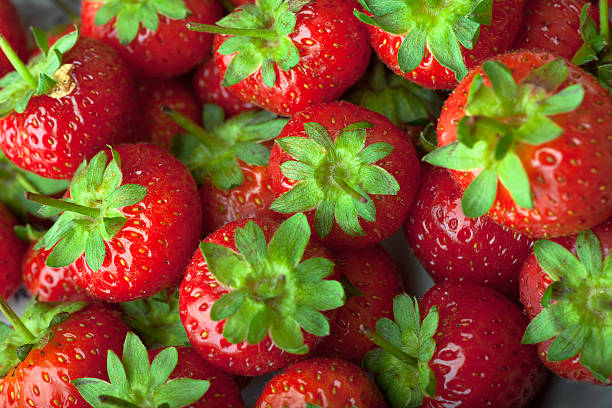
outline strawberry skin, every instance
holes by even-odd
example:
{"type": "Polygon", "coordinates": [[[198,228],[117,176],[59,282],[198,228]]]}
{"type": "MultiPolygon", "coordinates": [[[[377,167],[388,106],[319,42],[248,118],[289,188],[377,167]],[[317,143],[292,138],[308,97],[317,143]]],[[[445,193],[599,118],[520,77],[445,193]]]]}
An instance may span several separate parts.
{"type": "Polygon", "coordinates": [[[12,296],[21,284],[21,275],[19,268],[26,246],[24,242],[17,238],[13,229],[19,224],[17,220],[5,205],[0,203],[0,296],[6,299],[12,296]]]}
{"type": "Polygon", "coordinates": [[[0,146],[7,158],[19,167],[44,177],[56,179],[70,179],[83,159],[88,159],[107,145],[120,143],[130,138],[137,114],[135,88],[126,64],[112,48],[94,39],[81,37],[73,49],[64,55],[64,63],[75,64],[71,75],[77,86],[69,96],[57,99],[44,96],[33,97],[23,113],[13,113],[0,121],[0,146]]]}
{"type": "MultiPolygon", "coordinates": [[[[0,0],[0,35],[4,36],[21,58],[27,57],[27,48],[26,37],[20,22],[20,20],[17,12],[10,0],[0,0]]],[[[14,69],[6,57],[2,54],[0,57],[0,78],[14,69]]]]}
{"type": "Polygon", "coordinates": [[[523,235],[496,224],[485,217],[471,218],[465,216],[461,208],[461,190],[447,169],[433,168],[427,172],[409,218],[404,225],[405,235],[416,257],[437,283],[449,281],[464,281],[493,288],[512,299],[518,299],[518,276],[523,262],[531,254],[532,241],[523,235]]]}

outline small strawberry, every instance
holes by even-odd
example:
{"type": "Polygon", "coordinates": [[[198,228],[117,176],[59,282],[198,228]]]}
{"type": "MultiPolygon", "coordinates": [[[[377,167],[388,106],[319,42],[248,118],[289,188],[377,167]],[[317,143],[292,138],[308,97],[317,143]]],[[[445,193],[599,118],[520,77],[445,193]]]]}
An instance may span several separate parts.
{"type": "Polygon", "coordinates": [[[316,350],[316,355],[338,357],[356,364],[360,364],[367,352],[376,346],[360,332],[362,325],[373,327],[379,319],[392,317],[393,304],[391,299],[403,291],[403,286],[395,263],[380,245],[369,248],[334,252],[336,267],[341,276],[347,295],[347,300],[344,306],[339,309],[331,326],[330,334],[316,350]]]}
{"type": "Polygon", "coordinates": [[[479,217],[487,214],[493,221],[533,237],[553,237],[584,231],[612,216],[612,131],[606,120],[612,110],[612,98],[594,79],[579,68],[550,54],[523,51],[504,55],[485,63],[470,73],[445,103],[438,125],[438,143],[441,148],[430,153],[424,160],[438,166],[454,169],[452,173],[463,189],[462,210],[467,217],[479,217]]]}
{"type": "Polygon", "coordinates": [[[304,214],[297,214],[280,225],[272,221],[259,219],[236,221],[228,224],[210,235],[200,246],[188,268],[180,290],[180,317],[194,348],[211,363],[225,371],[236,375],[257,376],[277,370],[307,354],[330,333],[329,312],[344,304],[344,291],[341,284],[335,278],[334,265],[324,248],[311,238],[308,223],[304,214]]]}
{"type": "Polygon", "coordinates": [[[453,89],[467,74],[469,69],[488,58],[510,49],[518,30],[525,0],[504,0],[434,1],[409,1],[359,0],[367,13],[356,11],[355,15],[366,24],[370,35],[370,42],[381,60],[397,74],[422,86],[435,89],[453,89]]]}
{"type": "Polygon", "coordinates": [[[190,28],[194,30],[216,33],[214,43],[215,61],[224,78],[223,85],[229,87],[240,99],[281,115],[292,115],[313,104],[333,101],[340,96],[362,76],[368,65],[371,50],[368,44],[366,31],[352,14],[357,3],[352,0],[339,1],[329,0],[284,0],[280,1],[259,0],[238,8],[218,22],[216,26],[192,24],[190,28]]]}
{"type": "Polygon", "coordinates": [[[129,301],[148,297],[161,290],[178,284],[201,235],[201,208],[195,183],[185,166],[167,152],[148,144],[120,145],[113,151],[110,163],[104,150],[95,156],[89,164],[83,162],[72,181],[69,191],[70,198],[57,200],[30,193],[30,199],[44,205],[43,212],[62,215],[36,246],[52,250],[47,259],[47,266],[58,268],[70,265],[71,279],[88,294],[96,298],[112,302],[129,301]]]}
{"type": "Polygon", "coordinates": [[[5,205],[0,203],[0,296],[7,299],[14,294],[21,284],[22,279],[21,277],[20,264],[25,252],[26,244],[18,238],[13,229],[17,226],[17,220],[5,205]]]}
{"type": "Polygon", "coordinates": [[[355,248],[372,246],[393,234],[402,224],[407,216],[420,182],[420,165],[414,148],[403,132],[382,115],[345,102],[336,102],[311,107],[295,115],[283,129],[271,153],[268,175],[274,194],[278,197],[271,208],[280,213],[308,212],[309,221],[326,246],[336,248],[355,248]]]}
{"type": "Polygon", "coordinates": [[[512,299],[518,299],[518,281],[520,270],[524,261],[531,254],[532,241],[527,237],[495,223],[485,217],[473,218],[466,217],[461,208],[461,189],[446,169],[434,168],[427,172],[409,218],[403,227],[406,237],[416,257],[427,271],[437,283],[449,281],[463,281],[495,289],[512,299]]]}
{"type": "MultiPolygon", "coordinates": [[[[17,12],[10,0],[0,0],[0,36],[4,37],[15,51],[18,56],[22,58],[25,58],[27,54],[27,45],[25,33],[21,25],[19,17],[17,12]]],[[[2,77],[12,71],[14,70],[10,62],[4,55],[0,55],[0,77],[2,77]]]]}
{"type": "Polygon", "coordinates": [[[546,379],[546,372],[539,361],[534,347],[520,344],[520,338],[527,324],[526,319],[519,307],[494,290],[469,284],[441,284],[433,287],[425,294],[420,304],[406,295],[397,296],[394,300],[394,321],[382,318],[376,325],[376,333],[366,329],[366,333],[380,348],[369,353],[364,360],[365,367],[377,373],[376,380],[392,408],[407,407],[437,408],[442,407],[477,407],[516,408],[525,407],[537,394],[546,379]]]}
{"type": "Polygon", "coordinates": [[[541,361],[556,374],[571,380],[610,385],[612,381],[612,350],[610,346],[612,337],[612,223],[610,219],[590,230],[577,236],[561,238],[554,241],[540,240],[535,243],[534,253],[526,262],[521,273],[521,300],[531,320],[523,339],[524,343],[537,343],[541,361]]]}
{"type": "Polygon", "coordinates": [[[70,179],[83,159],[89,159],[106,145],[121,142],[132,136],[136,110],[135,91],[133,82],[124,62],[112,48],[94,39],[79,36],[78,30],[67,34],[50,47],[45,34],[37,29],[32,29],[42,54],[31,60],[27,66],[22,63],[4,39],[0,36],[0,46],[17,70],[0,79],[0,146],[7,158],[20,167],[44,177],[59,179],[70,179]]]}
{"type": "Polygon", "coordinates": [[[83,0],[81,14],[83,34],[98,39],[116,48],[137,75],[158,78],[171,78],[187,72],[204,60],[210,52],[212,44],[212,36],[194,33],[186,28],[189,23],[211,24],[222,16],[222,8],[217,0],[140,0],[135,2],[120,0],[83,0]]]}
{"type": "Polygon", "coordinates": [[[348,407],[371,408],[383,408],[387,407],[382,395],[363,369],[351,363],[338,359],[311,359],[296,363],[274,378],[269,382],[256,403],[255,408],[333,408],[348,407]]]}

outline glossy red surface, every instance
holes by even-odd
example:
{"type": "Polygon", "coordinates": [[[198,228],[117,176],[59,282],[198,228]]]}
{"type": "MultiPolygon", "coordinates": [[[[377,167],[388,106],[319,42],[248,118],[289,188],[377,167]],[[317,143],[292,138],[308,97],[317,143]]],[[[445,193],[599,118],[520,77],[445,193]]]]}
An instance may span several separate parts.
{"type": "Polygon", "coordinates": [[[26,244],[15,235],[14,227],[18,225],[18,221],[6,206],[0,203],[0,296],[6,299],[12,296],[21,284],[21,272],[19,266],[26,249],[26,244]]]}
{"type": "MultiPolygon", "coordinates": [[[[10,0],[0,0],[0,33],[9,43],[19,56],[23,59],[27,56],[27,46],[25,33],[22,27],[18,14],[10,0]]],[[[1,51],[0,53],[0,78],[7,74],[15,69],[1,51]]]]}

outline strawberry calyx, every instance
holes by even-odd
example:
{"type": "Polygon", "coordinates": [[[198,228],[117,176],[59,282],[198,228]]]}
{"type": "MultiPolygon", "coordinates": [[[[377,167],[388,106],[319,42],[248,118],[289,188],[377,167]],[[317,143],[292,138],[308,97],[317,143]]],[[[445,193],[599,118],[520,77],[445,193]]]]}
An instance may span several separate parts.
{"type": "Polygon", "coordinates": [[[378,27],[387,32],[405,36],[398,50],[398,61],[401,71],[405,73],[411,72],[419,66],[424,58],[426,48],[441,65],[453,71],[458,82],[467,75],[468,71],[461,52],[460,44],[467,49],[472,49],[478,40],[481,25],[491,25],[493,0],[429,0],[424,2],[420,0],[359,0],[368,14],[355,10],[355,16],[364,23],[378,27]]]}
{"type": "Polygon", "coordinates": [[[122,45],[127,45],[135,39],[138,33],[141,24],[152,32],[157,32],[159,25],[159,16],[162,15],[173,20],[182,20],[186,18],[190,15],[190,11],[185,4],[183,0],[107,0],[97,12],[94,20],[94,24],[99,25],[105,25],[116,17],[116,23],[117,33],[119,40],[122,45]]]}
{"type": "Polygon", "coordinates": [[[322,312],[340,307],[345,303],[345,294],[340,281],[325,279],[334,272],[334,263],[326,258],[317,257],[301,261],[310,239],[311,232],[305,215],[297,214],[282,223],[268,244],[261,228],[251,220],[244,227],[235,230],[235,244],[238,251],[209,242],[203,242],[200,247],[212,275],[226,288],[232,290],[214,303],[210,314],[213,321],[226,320],[223,331],[224,338],[231,343],[238,344],[246,340],[248,344],[258,344],[268,335],[278,348],[294,354],[305,354],[310,350],[304,343],[302,330],[320,337],[330,335],[329,322],[322,312]]]}
{"type": "Polygon", "coordinates": [[[12,327],[0,321],[0,378],[6,376],[20,361],[24,361],[32,349],[44,347],[51,339],[51,328],[67,320],[71,314],[80,310],[86,306],[86,302],[43,303],[32,299],[27,306],[22,316],[18,317],[2,297],[0,297],[0,309],[12,326],[12,327]]]}
{"type": "Polygon", "coordinates": [[[295,159],[281,164],[281,171],[286,178],[299,181],[293,188],[282,195],[271,206],[272,210],[282,213],[293,213],[316,209],[315,216],[315,226],[318,234],[322,239],[329,235],[335,221],[344,232],[352,236],[366,235],[360,223],[359,217],[371,222],[376,221],[376,207],[369,195],[397,195],[400,187],[396,179],[388,172],[374,163],[390,155],[394,148],[391,144],[382,142],[373,143],[366,147],[367,130],[374,126],[368,122],[356,122],[341,130],[334,141],[322,125],[315,122],[304,123],[305,132],[310,137],[285,137],[275,140],[280,148],[295,159]]]}
{"type": "Polygon", "coordinates": [[[294,32],[297,19],[296,14],[306,5],[313,0],[257,0],[254,2],[241,6],[220,20],[214,25],[192,23],[188,26],[191,30],[218,34],[231,35],[219,48],[218,52],[223,55],[230,55],[236,53],[224,74],[223,86],[230,86],[239,82],[261,69],[262,80],[267,87],[274,87],[276,80],[275,63],[284,71],[291,71],[300,61],[299,51],[290,36],[294,32]]]}
{"type": "Polygon", "coordinates": [[[187,378],[180,378],[168,379],[178,364],[178,350],[174,347],[169,347],[163,350],[150,362],[147,350],[141,340],[133,333],[128,333],[125,340],[122,360],[110,349],[107,355],[107,365],[110,382],[95,378],[80,378],[72,381],[84,399],[94,408],[118,407],[125,408],[179,408],[186,407],[202,398],[210,386],[210,381],[187,378]]]}
{"type": "Polygon", "coordinates": [[[584,88],[578,83],[559,90],[567,78],[568,70],[564,61],[560,59],[551,62],[531,72],[520,84],[516,83],[510,70],[504,65],[495,61],[488,61],[483,64],[483,70],[491,85],[487,85],[483,76],[478,73],[474,76],[465,108],[465,115],[457,125],[457,141],[435,150],[422,159],[434,165],[460,171],[481,171],[464,192],[462,200],[462,210],[466,216],[474,218],[484,216],[491,208],[497,196],[498,179],[509,192],[516,204],[522,208],[533,209],[533,199],[528,176],[517,152],[522,144],[541,145],[558,139],[565,130],[548,117],[573,111],[579,107],[584,97],[584,88]]]}
{"type": "Polygon", "coordinates": [[[119,154],[111,148],[112,158],[107,166],[108,157],[103,150],[92,158],[88,165],[85,159],[77,170],[69,188],[70,198],[55,199],[37,194],[27,193],[27,198],[42,205],[39,212],[44,216],[59,216],[56,222],[38,242],[34,249],[44,248],[52,251],[45,262],[50,268],[61,268],[71,264],[84,254],[88,265],[95,271],[100,270],[106,255],[105,241],[110,241],[123,227],[127,219],[121,211],[123,207],[134,205],[143,200],[148,190],[143,186],[136,184],[122,184],[122,175],[119,154]]]}
{"type": "Polygon", "coordinates": [[[161,107],[164,112],[188,133],[178,135],[173,139],[172,152],[177,157],[189,168],[198,184],[202,184],[208,175],[213,183],[218,189],[229,190],[243,184],[244,176],[239,164],[238,160],[253,165],[264,166],[268,164],[270,153],[269,149],[260,143],[273,139],[278,136],[288,120],[266,111],[249,111],[225,120],[223,109],[215,104],[206,104],[203,111],[203,128],[187,117],[167,107],[161,107]]]}
{"type": "Polygon", "coordinates": [[[31,60],[27,65],[21,61],[6,39],[0,34],[0,48],[16,70],[0,78],[0,119],[14,112],[23,113],[32,97],[44,95],[57,99],[67,96],[75,89],[76,85],[73,80],[71,75],[73,64],[63,64],[63,55],[74,47],[79,37],[78,26],[74,31],[60,38],[50,47],[46,33],[37,28],[31,28],[41,54],[31,60]]]}
{"type": "Polygon", "coordinates": [[[364,334],[380,347],[369,352],[364,359],[364,366],[370,371],[376,372],[376,382],[392,407],[421,407],[423,403],[423,396],[434,397],[436,392],[436,379],[429,365],[435,351],[436,344],[434,338],[438,325],[438,312],[436,307],[431,308],[425,317],[421,319],[417,300],[405,294],[395,296],[393,304],[394,321],[386,318],[378,320],[375,332],[363,327],[364,334]]]}
{"type": "Polygon", "coordinates": [[[571,359],[580,354],[580,363],[584,366],[599,380],[607,384],[612,373],[612,350],[609,346],[612,341],[612,268],[612,254],[604,258],[598,237],[590,230],[579,234],[576,240],[577,257],[560,244],[547,240],[538,240],[534,246],[534,253],[541,267],[554,281],[546,290],[542,299],[543,310],[529,323],[522,341],[526,344],[535,344],[554,338],[546,356],[549,361],[560,361],[571,359]]]}

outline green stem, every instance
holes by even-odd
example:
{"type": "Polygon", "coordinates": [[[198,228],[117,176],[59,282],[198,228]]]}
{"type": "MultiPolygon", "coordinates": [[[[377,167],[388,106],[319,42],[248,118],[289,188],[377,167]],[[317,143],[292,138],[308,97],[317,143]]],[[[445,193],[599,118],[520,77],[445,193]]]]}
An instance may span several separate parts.
{"type": "Polygon", "coordinates": [[[600,22],[600,35],[605,41],[608,46],[609,46],[610,35],[609,30],[609,6],[607,0],[599,0],[600,22]]]}
{"type": "Polygon", "coordinates": [[[188,23],[187,28],[193,31],[203,32],[217,34],[251,37],[272,40],[276,39],[278,35],[275,31],[266,29],[242,29],[226,27],[195,23],[188,23]]]}
{"type": "Polygon", "coordinates": [[[346,181],[339,177],[334,177],[334,181],[338,184],[345,193],[349,195],[354,199],[362,203],[367,203],[368,199],[356,190],[346,182],[346,181]]]}
{"type": "Polygon", "coordinates": [[[62,210],[76,213],[94,218],[99,218],[101,213],[99,209],[84,206],[66,201],[52,198],[48,197],[38,194],[27,192],[25,193],[26,199],[39,204],[62,210]]]}
{"type": "Polygon", "coordinates": [[[162,106],[161,110],[167,115],[176,123],[185,130],[194,136],[212,152],[212,151],[216,150],[217,144],[216,140],[204,129],[192,120],[184,115],[166,106],[162,106]]]}
{"type": "Polygon", "coordinates": [[[29,343],[33,342],[36,338],[31,332],[23,323],[6,301],[1,295],[0,297],[0,310],[9,321],[12,325],[15,330],[19,333],[19,335],[29,343]]]}
{"type": "Polygon", "coordinates": [[[38,87],[38,83],[36,80],[14,50],[10,45],[4,36],[0,35],[0,48],[13,66],[23,79],[27,82],[31,89],[36,90],[38,87]]]}
{"type": "Polygon", "coordinates": [[[362,326],[360,329],[361,333],[365,336],[371,341],[378,346],[388,353],[392,355],[401,361],[405,362],[410,365],[416,367],[418,362],[415,358],[408,355],[402,351],[402,350],[385,339],[376,332],[367,327],[362,326]]]}

